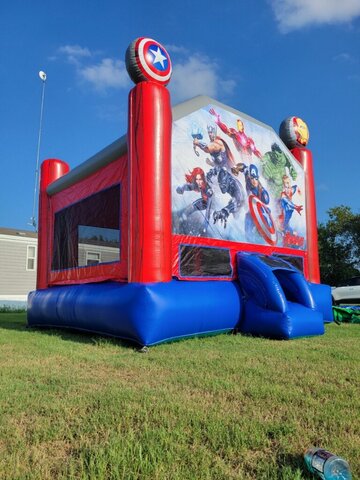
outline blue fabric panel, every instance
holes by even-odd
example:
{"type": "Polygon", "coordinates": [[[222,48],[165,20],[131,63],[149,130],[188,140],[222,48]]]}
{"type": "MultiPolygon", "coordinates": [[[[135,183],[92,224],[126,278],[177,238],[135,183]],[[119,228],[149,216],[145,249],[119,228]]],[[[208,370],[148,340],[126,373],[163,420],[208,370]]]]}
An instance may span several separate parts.
{"type": "Polygon", "coordinates": [[[288,314],[291,319],[291,326],[289,330],[289,336],[286,338],[293,338],[306,336],[321,335],[325,333],[324,326],[323,315],[319,311],[310,309],[300,304],[296,303],[288,302],[288,314]]]}
{"type": "Polygon", "coordinates": [[[242,333],[277,339],[289,339],[306,336],[321,335],[324,333],[324,326],[322,314],[317,311],[309,309],[299,304],[288,302],[288,307],[286,312],[278,312],[262,308],[252,300],[248,300],[245,305],[243,322],[238,326],[242,333]]]}
{"type": "Polygon", "coordinates": [[[271,267],[262,262],[256,255],[239,252],[237,255],[238,277],[242,288],[247,298],[251,298],[260,306],[267,309],[279,312],[285,312],[287,307],[287,303],[285,295],[277,278],[273,275],[271,267]]]}
{"type": "Polygon", "coordinates": [[[315,307],[318,311],[322,312],[324,320],[327,323],[333,322],[334,319],[333,314],[331,292],[331,287],[328,285],[322,284],[308,283],[315,303],[315,307]]]}
{"type": "Polygon", "coordinates": [[[314,310],[315,304],[309,285],[304,276],[300,272],[296,271],[287,270],[279,269],[274,269],[273,272],[280,284],[283,290],[288,301],[292,301],[298,303],[314,310]]]}
{"type": "Polygon", "coordinates": [[[28,302],[28,326],[66,327],[114,336],[134,341],[142,345],[149,345],[186,336],[206,334],[232,330],[238,324],[241,314],[241,296],[237,282],[212,281],[206,282],[183,282],[175,280],[168,283],[140,284],[123,284],[114,282],[57,287],[31,292],[28,302]]]}
{"type": "Polygon", "coordinates": [[[288,338],[290,327],[290,320],[286,312],[281,312],[267,309],[258,304],[252,299],[248,299],[245,305],[243,319],[239,327],[240,333],[248,334],[270,338],[281,339],[288,338]]]}

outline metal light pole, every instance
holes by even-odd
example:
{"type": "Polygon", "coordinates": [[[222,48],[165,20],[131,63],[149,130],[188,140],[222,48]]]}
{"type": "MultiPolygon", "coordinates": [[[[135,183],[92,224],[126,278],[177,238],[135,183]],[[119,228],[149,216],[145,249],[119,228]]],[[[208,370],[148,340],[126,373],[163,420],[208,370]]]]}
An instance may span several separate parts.
{"type": "Polygon", "coordinates": [[[35,231],[37,230],[36,211],[37,196],[37,192],[39,180],[39,164],[40,150],[42,129],[43,111],[44,106],[45,86],[47,76],[44,71],[39,71],[39,77],[42,82],[41,108],[40,109],[40,119],[38,136],[37,151],[36,161],[35,180],[33,206],[32,216],[30,220],[31,221],[30,225],[34,227],[35,231]]]}

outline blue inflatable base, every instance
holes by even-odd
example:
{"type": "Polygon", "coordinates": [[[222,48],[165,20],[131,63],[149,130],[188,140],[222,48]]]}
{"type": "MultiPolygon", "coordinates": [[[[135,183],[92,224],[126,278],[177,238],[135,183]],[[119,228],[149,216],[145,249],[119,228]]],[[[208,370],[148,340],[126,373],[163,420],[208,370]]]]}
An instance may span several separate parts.
{"type": "Polygon", "coordinates": [[[231,331],[236,327],[240,319],[242,310],[241,294],[237,283],[213,281],[201,282],[183,282],[175,280],[168,283],[140,284],[125,284],[114,282],[54,287],[29,293],[27,317],[29,327],[45,327],[68,328],[112,336],[135,342],[140,345],[147,346],[191,336],[206,335],[231,331]]]}
{"type": "Polygon", "coordinates": [[[236,329],[243,333],[279,339],[285,339],[324,334],[324,321],[333,321],[330,286],[309,283],[300,272],[284,261],[274,256],[266,256],[239,252],[237,256],[238,262],[238,281],[183,281],[173,280],[169,283],[133,284],[113,282],[55,287],[31,292],[28,299],[28,326],[69,328],[117,337],[145,346],[192,336],[209,335],[236,329]]]}

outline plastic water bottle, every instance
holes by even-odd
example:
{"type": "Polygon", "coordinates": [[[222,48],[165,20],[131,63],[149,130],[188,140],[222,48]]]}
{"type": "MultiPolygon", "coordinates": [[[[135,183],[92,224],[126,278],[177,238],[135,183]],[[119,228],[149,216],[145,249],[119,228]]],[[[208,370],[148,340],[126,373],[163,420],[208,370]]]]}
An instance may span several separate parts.
{"type": "Polygon", "coordinates": [[[313,448],[307,450],[304,456],[306,464],[310,472],[316,475],[323,480],[351,480],[352,478],[349,465],[345,460],[323,449],[313,447],[313,448]]]}

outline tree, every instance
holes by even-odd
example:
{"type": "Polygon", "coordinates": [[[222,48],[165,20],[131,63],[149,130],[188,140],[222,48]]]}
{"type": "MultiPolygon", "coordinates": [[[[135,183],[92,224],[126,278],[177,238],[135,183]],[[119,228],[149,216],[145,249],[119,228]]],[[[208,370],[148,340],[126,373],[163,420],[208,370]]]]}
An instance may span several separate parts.
{"type": "Polygon", "coordinates": [[[356,214],[352,212],[350,207],[342,205],[332,208],[328,211],[329,219],[326,223],[320,223],[318,227],[318,234],[320,263],[321,281],[326,284],[337,286],[353,276],[360,275],[360,214],[356,214]]]}

